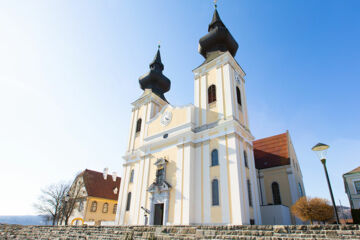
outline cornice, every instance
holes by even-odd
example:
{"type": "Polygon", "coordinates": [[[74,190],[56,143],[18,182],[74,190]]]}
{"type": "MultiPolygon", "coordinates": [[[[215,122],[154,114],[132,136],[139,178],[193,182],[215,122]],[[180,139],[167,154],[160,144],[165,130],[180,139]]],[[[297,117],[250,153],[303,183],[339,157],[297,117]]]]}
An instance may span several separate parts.
{"type": "Polygon", "coordinates": [[[191,122],[166,131],[163,131],[152,136],[148,137],[144,139],[144,144],[137,149],[131,152],[127,152],[123,158],[127,162],[124,164],[127,164],[139,161],[142,158],[151,154],[161,151],[170,147],[177,146],[184,144],[196,144],[227,135],[234,134],[244,140],[248,145],[252,146],[252,142],[254,137],[235,120],[231,119],[231,120],[220,121],[217,125],[212,128],[207,129],[199,132],[194,132],[194,126],[191,122]],[[169,137],[165,139],[162,137],[165,133],[169,133],[169,137]],[[210,134],[214,132],[219,132],[216,134],[210,134]],[[151,150],[151,148],[156,148],[155,150],[151,150]],[[166,143],[173,143],[167,145],[166,143]]]}
{"type": "Polygon", "coordinates": [[[136,109],[142,106],[142,105],[146,104],[150,102],[154,102],[159,105],[161,106],[163,105],[167,105],[168,103],[159,97],[155,94],[149,89],[146,89],[142,96],[132,103],[131,104],[133,105],[134,109],[136,109]]]}
{"type": "Polygon", "coordinates": [[[195,79],[205,74],[214,68],[217,68],[228,63],[239,73],[242,80],[243,81],[246,74],[244,71],[231,54],[228,51],[207,63],[198,67],[199,68],[194,69],[193,72],[195,76],[195,79]],[[208,68],[208,67],[212,65],[214,65],[212,67],[208,68]],[[216,63],[215,66],[214,63],[214,62],[216,63]]]}

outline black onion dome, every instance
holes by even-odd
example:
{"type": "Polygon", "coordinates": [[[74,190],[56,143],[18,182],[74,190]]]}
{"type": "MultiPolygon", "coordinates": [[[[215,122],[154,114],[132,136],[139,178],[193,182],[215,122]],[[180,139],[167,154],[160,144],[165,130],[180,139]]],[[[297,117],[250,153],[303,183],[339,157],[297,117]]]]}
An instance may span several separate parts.
{"type": "Polygon", "coordinates": [[[206,59],[215,52],[224,52],[229,51],[233,57],[235,56],[238,48],[238,44],[237,43],[228,30],[220,18],[217,9],[215,9],[212,20],[208,28],[208,34],[207,34],[199,40],[200,47],[199,50],[200,54],[206,58],[206,59]]]}
{"type": "Polygon", "coordinates": [[[171,83],[169,79],[161,73],[164,69],[164,66],[161,61],[160,50],[159,48],[153,60],[149,65],[150,69],[148,73],[144,75],[139,78],[139,82],[142,90],[149,89],[151,89],[153,93],[154,93],[164,100],[166,101],[165,96],[164,98],[164,93],[169,91],[170,89],[171,83]]]}

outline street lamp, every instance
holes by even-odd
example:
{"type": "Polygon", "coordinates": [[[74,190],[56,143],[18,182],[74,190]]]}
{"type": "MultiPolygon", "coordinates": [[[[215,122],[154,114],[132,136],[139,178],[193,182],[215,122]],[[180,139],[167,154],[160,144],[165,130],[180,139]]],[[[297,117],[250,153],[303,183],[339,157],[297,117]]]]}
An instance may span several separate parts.
{"type": "Polygon", "coordinates": [[[67,217],[65,215],[67,214],[66,211],[67,204],[70,198],[70,196],[68,192],[67,194],[64,198],[64,203],[65,201],[64,206],[63,213],[65,217],[65,225],[67,225],[67,217]]]}
{"type": "Polygon", "coordinates": [[[65,197],[65,203],[67,203],[68,202],[70,197],[69,193],[67,193],[67,195],[65,197]]]}
{"type": "Polygon", "coordinates": [[[339,224],[339,219],[335,203],[331,186],[327,170],[326,165],[326,158],[327,150],[329,147],[330,146],[322,143],[318,143],[311,149],[317,154],[323,165],[327,181],[331,197],[332,202],[336,217],[337,224],[339,224]]]}

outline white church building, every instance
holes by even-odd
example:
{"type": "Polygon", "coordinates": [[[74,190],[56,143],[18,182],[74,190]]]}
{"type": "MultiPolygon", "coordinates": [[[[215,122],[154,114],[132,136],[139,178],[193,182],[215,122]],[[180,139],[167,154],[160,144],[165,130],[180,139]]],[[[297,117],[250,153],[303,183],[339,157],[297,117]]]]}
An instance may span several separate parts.
{"type": "MultiPolygon", "coordinates": [[[[193,70],[194,76],[194,104],[179,107],[173,106],[166,100],[164,93],[170,90],[171,81],[161,73],[164,69],[159,50],[150,66],[150,71],[139,79],[140,86],[145,92],[134,102],[131,115],[127,150],[124,156],[122,182],[121,182],[116,219],[117,225],[163,225],[218,224],[227,225],[262,224],[261,206],[263,202],[259,188],[259,183],[264,184],[264,180],[259,180],[258,172],[255,166],[253,144],[254,138],[249,128],[244,71],[234,58],[238,48],[238,44],[220,18],[216,8],[207,34],[199,40],[199,51],[205,60],[200,66],[193,70]]],[[[291,194],[284,191],[284,195],[291,194]]],[[[295,202],[294,197],[291,202],[295,202]]]]}

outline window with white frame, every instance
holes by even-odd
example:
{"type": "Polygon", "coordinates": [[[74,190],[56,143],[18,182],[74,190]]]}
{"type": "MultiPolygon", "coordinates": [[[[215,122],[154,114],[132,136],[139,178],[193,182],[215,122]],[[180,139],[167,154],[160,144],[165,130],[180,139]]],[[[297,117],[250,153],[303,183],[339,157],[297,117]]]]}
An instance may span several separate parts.
{"type": "Polygon", "coordinates": [[[219,204],[219,184],[217,179],[213,179],[211,184],[212,186],[212,206],[218,206],[219,204]]]}
{"type": "Polygon", "coordinates": [[[354,182],[355,190],[356,194],[360,194],[360,181],[356,181],[354,182]]]}

